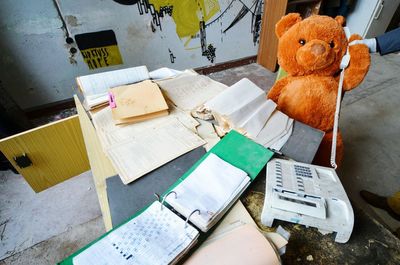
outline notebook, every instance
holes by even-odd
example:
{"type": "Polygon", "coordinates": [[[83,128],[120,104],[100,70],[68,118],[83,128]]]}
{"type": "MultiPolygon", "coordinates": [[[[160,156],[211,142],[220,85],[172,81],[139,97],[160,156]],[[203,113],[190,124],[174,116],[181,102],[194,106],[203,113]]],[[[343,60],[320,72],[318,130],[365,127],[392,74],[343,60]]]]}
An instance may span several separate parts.
{"type": "MultiPolygon", "coordinates": [[[[272,152],[235,131],[231,131],[226,136],[198,161],[161,196],[160,202],[156,201],[147,208],[140,211],[130,220],[106,234],[65,260],[60,264],[73,264],[86,265],[99,263],[88,263],[93,260],[98,261],[99,259],[107,261],[106,257],[102,258],[103,254],[107,252],[111,259],[108,263],[102,261],[102,265],[111,264],[170,264],[178,260],[195,244],[201,228],[191,224],[192,220],[191,215],[180,217],[184,215],[164,201],[170,196],[176,195],[180,196],[177,192],[187,187],[186,179],[191,179],[196,174],[197,170],[202,164],[217,163],[225,174],[236,174],[237,179],[231,182],[235,184],[223,186],[223,194],[220,198],[220,205],[226,209],[221,209],[214,219],[221,218],[234,203],[244,190],[242,183],[252,182],[258,174],[272,157],[272,152]],[[174,212],[179,212],[173,217],[169,215],[174,212]],[[125,263],[125,259],[129,257],[129,263],[125,263]],[[125,246],[121,250],[120,246],[125,246]],[[126,225],[130,228],[125,229],[126,225]],[[116,236],[112,236],[115,232],[116,236]]],[[[216,185],[214,179],[209,185],[216,185]]],[[[208,198],[207,192],[201,196],[208,198]]]]}
{"type": "Polygon", "coordinates": [[[147,80],[139,83],[115,87],[110,89],[109,93],[110,99],[110,106],[112,111],[112,115],[115,122],[117,124],[131,123],[138,122],[154,118],[168,115],[168,106],[157,84],[156,84],[149,80],[147,80]]]}
{"type": "Polygon", "coordinates": [[[108,104],[108,90],[113,87],[139,82],[150,78],[148,71],[146,66],[138,66],[129,68],[105,72],[82,76],[76,78],[77,85],[83,95],[85,100],[85,104],[84,104],[87,109],[91,109],[108,104]]]}
{"type": "Polygon", "coordinates": [[[233,129],[239,130],[252,138],[255,138],[264,126],[271,114],[276,109],[276,105],[272,100],[267,100],[265,92],[247,78],[244,78],[239,81],[205,103],[205,111],[210,111],[219,125],[227,132],[233,129]]]}

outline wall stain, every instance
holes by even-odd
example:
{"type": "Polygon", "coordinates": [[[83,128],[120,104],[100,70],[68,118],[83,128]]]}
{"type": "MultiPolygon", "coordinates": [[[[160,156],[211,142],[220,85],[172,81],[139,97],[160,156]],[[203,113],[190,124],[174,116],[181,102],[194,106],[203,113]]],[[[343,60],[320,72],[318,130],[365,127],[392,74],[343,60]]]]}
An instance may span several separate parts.
{"type": "Polygon", "coordinates": [[[78,20],[76,16],[70,15],[69,15],[65,16],[65,17],[67,24],[68,24],[72,27],[77,27],[81,25],[82,25],[82,23],[78,23],[78,20]]]}

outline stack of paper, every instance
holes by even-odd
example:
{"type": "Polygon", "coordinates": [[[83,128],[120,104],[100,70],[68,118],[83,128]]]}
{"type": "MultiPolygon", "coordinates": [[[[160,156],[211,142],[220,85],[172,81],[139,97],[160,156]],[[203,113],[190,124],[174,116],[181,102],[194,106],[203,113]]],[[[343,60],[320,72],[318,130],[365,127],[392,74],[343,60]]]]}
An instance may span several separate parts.
{"type": "Polygon", "coordinates": [[[174,77],[174,78],[156,81],[166,96],[177,106],[183,110],[187,111],[191,111],[201,105],[208,100],[212,98],[222,91],[228,87],[223,84],[213,80],[208,77],[191,72],[185,70],[185,72],[174,77]]]}
{"type": "Polygon", "coordinates": [[[245,134],[251,138],[255,138],[264,126],[266,122],[276,107],[276,104],[272,101],[266,99],[265,92],[249,80],[244,78],[219,94],[215,97],[204,104],[205,108],[211,111],[219,126],[223,128],[225,132],[235,129],[245,134]]]}
{"type": "Polygon", "coordinates": [[[265,125],[257,136],[254,140],[265,147],[270,148],[275,150],[279,150],[283,147],[290,137],[292,133],[293,127],[293,119],[290,118],[285,114],[277,110],[270,117],[265,125]]]}
{"type": "Polygon", "coordinates": [[[203,232],[207,232],[221,217],[242,192],[250,183],[250,178],[246,172],[226,162],[211,152],[208,157],[179,185],[173,189],[177,196],[171,195],[166,197],[166,202],[177,211],[187,218],[203,232]]]}
{"type": "Polygon", "coordinates": [[[110,105],[115,123],[118,124],[138,122],[154,118],[168,115],[168,106],[158,86],[154,83],[148,80],[135,84],[120,86],[110,89],[109,93],[110,99],[110,105]]]}
{"type": "Polygon", "coordinates": [[[135,67],[112,71],[100,73],[77,77],[76,80],[78,87],[81,91],[84,97],[85,101],[85,107],[88,109],[93,109],[108,104],[108,90],[113,87],[134,83],[149,79],[150,77],[146,66],[138,66],[140,67],[135,67]]]}
{"type": "Polygon", "coordinates": [[[194,132],[196,127],[199,123],[188,114],[173,108],[170,115],[137,123],[125,125],[115,125],[110,108],[105,108],[92,114],[92,119],[104,151],[111,161],[119,175],[123,183],[127,184],[177,157],[198,147],[207,143],[194,132]]]}

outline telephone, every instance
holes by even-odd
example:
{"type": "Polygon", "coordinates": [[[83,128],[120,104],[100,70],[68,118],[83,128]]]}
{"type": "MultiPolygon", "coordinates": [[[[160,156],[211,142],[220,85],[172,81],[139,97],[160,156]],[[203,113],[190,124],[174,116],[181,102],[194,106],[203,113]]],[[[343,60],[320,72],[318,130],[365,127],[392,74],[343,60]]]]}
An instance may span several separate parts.
{"type": "Polygon", "coordinates": [[[352,207],[345,191],[334,169],[281,159],[273,159],[267,164],[266,179],[266,195],[261,220],[264,225],[272,226],[274,219],[277,219],[312,227],[316,227],[322,234],[337,232],[335,242],[344,243],[348,241],[352,232],[354,223],[354,215],[352,207]]]}

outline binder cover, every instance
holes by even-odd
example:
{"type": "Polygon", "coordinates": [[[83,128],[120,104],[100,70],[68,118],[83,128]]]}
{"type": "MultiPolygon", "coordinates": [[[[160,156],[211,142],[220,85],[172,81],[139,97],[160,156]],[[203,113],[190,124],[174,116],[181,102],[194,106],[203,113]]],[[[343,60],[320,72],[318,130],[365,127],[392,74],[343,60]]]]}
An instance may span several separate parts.
{"type": "MultiPolygon", "coordinates": [[[[202,157],[180,178],[163,194],[166,194],[179,184],[211,153],[213,153],[225,161],[241,169],[247,173],[252,181],[254,180],[266,164],[272,157],[274,153],[237,132],[233,130],[229,133],[208,152],[202,157]]],[[[119,227],[123,225],[139,215],[147,209],[151,205],[148,205],[136,213],[128,220],[100,237],[76,252],[58,264],[65,265],[73,265],[73,258],[109,234],[119,227]]],[[[232,202],[230,206],[234,203],[232,202]]]]}
{"type": "Polygon", "coordinates": [[[156,199],[153,193],[161,194],[181,176],[199,159],[206,153],[204,147],[199,147],[175,159],[131,183],[125,186],[118,175],[106,179],[107,187],[107,193],[111,215],[113,228],[125,221],[137,211],[150,204],[156,199]]]}

